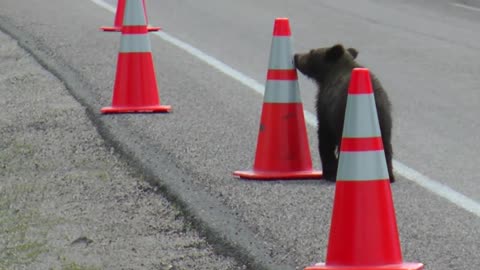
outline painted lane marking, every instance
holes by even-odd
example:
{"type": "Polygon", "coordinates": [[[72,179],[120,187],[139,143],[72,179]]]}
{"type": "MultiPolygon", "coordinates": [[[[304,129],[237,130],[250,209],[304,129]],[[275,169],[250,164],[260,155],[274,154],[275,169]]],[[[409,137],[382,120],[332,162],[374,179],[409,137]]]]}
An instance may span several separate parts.
{"type": "MultiPolygon", "coordinates": [[[[449,187],[422,174],[398,161],[393,160],[394,169],[396,173],[414,182],[435,194],[474,214],[480,218],[480,203],[456,191],[449,187]]],[[[201,60],[212,67],[234,79],[263,96],[265,87],[264,85],[236,70],[220,61],[192,46],[164,32],[155,32],[152,34],[159,37],[163,40],[187,52],[193,56],[201,60]]],[[[305,110],[304,114],[306,122],[315,128],[317,127],[317,119],[315,115],[305,110]]],[[[115,8],[102,0],[89,0],[99,6],[115,14],[115,8]]]]}
{"type": "Polygon", "coordinates": [[[473,11],[479,11],[480,13],[480,8],[472,6],[459,3],[450,3],[451,5],[461,8],[473,11]]]}
{"type": "Polygon", "coordinates": [[[443,184],[433,180],[426,176],[395,160],[393,160],[393,164],[394,170],[406,178],[411,180],[428,190],[429,190],[441,197],[446,199],[458,206],[480,217],[480,204],[474,200],[462,194],[443,184]]]}

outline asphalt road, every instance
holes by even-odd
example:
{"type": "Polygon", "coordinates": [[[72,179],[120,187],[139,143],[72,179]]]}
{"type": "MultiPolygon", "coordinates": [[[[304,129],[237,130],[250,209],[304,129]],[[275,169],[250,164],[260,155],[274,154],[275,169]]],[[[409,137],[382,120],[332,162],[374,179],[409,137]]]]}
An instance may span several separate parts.
{"type": "MultiPolygon", "coordinates": [[[[196,218],[198,228],[205,231],[210,241],[235,247],[228,253],[247,261],[255,270],[265,265],[271,269],[300,269],[314,262],[324,260],[330,219],[334,185],[321,181],[249,182],[231,178],[231,171],[252,167],[262,97],[243,84],[172,44],[155,36],[151,37],[162,103],[174,106],[172,114],[101,116],[98,109],[110,104],[119,40],[119,35],[98,32],[98,26],[113,23],[113,14],[90,1],[52,0],[48,2],[37,0],[26,1],[2,0],[0,7],[0,27],[11,34],[64,82],[69,90],[87,109],[104,138],[116,145],[118,151],[132,160],[132,165],[140,167],[165,189],[166,194],[184,206],[186,213],[196,218]]],[[[479,94],[480,78],[480,14],[477,1],[305,1],[215,1],[173,0],[169,1],[147,1],[150,24],[162,26],[166,32],[223,62],[263,84],[267,66],[274,17],[290,17],[294,48],[299,51],[340,42],[359,50],[359,61],[376,73],[389,93],[394,106],[394,142],[395,159],[436,182],[441,183],[464,195],[477,205],[480,200],[478,157],[480,150],[479,94]]],[[[473,269],[480,266],[480,217],[419,185],[400,171],[393,190],[404,260],[424,262],[428,269],[473,269]]],[[[313,113],[314,84],[301,78],[300,83],[305,109],[313,113]]],[[[314,162],[319,167],[314,127],[308,129],[314,162]]]]}

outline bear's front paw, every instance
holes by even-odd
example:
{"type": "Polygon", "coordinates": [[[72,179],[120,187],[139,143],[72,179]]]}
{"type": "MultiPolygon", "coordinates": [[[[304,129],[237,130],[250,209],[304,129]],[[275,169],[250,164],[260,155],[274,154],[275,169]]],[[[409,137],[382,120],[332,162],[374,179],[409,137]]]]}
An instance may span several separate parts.
{"type": "Polygon", "coordinates": [[[390,177],[390,183],[394,183],[395,182],[395,178],[392,174],[390,177]]]}

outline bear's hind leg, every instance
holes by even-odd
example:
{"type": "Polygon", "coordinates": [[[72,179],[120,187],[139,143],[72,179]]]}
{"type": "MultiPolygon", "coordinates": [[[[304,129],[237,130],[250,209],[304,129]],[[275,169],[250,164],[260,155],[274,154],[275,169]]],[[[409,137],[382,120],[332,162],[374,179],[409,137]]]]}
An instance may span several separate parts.
{"type": "Polygon", "coordinates": [[[320,125],[318,131],[319,147],[319,151],[322,164],[323,178],[328,181],[336,181],[336,176],[338,163],[338,159],[336,153],[335,154],[336,149],[336,145],[335,140],[327,131],[321,130],[320,125]]]}
{"type": "Polygon", "coordinates": [[[392,147],[391,143],[387,143],[389,142],[385,143],[384,148],[387,165],[390,181],[391,183],[395,182],[395,177],[393,171],[393,167],[392,162],[393,154],[392,147]]]}

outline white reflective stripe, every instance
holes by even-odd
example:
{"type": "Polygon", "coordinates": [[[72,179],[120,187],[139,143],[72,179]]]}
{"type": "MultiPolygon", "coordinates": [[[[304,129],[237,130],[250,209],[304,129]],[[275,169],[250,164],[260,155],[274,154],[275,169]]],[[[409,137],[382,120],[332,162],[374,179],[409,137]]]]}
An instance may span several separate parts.
{"type": "Polygon", "coordinates": [[[381,136],[375,102],[373,94],[358,94],[352,95],[348,95],[343,133],[343,137],[376,137],[381,136]]]}
{"type": "Polygon", "coordinates": [[[301,98],[298,84],[298,80],[267,80],[265,88],[264,102],[269,103],[301,103],[301,98]]]}
{"type": "Polygon", "coordinates": [[[337,181],[367,181],[383,179],[389,179],[389,176],[386,163],[385,152],[380,150],[381,151],[369,151],[347,152],[342,151],[340,152],[337,176],[337,181]]]}
{"type": "Polygon", "coordinates": [[[126,0],[125,8],[124,12],[123,25],[127,26],[136,25],[146,25],[146,20],[142,0],[126,0]]]}
{"type": "Polygon", "coordinates": [[[293,61],[293,55],[290,37],[278,37],[274,36],[272,40],[270,55],[269,65],[269,69],[295,69],[293,61]]]}
{"type": "Polygon", "coordinates": [[[121,52],[151,52],[151,47],[149,38],[148,34],[122,34],[121,39],[120,53],[121,52]]]}

